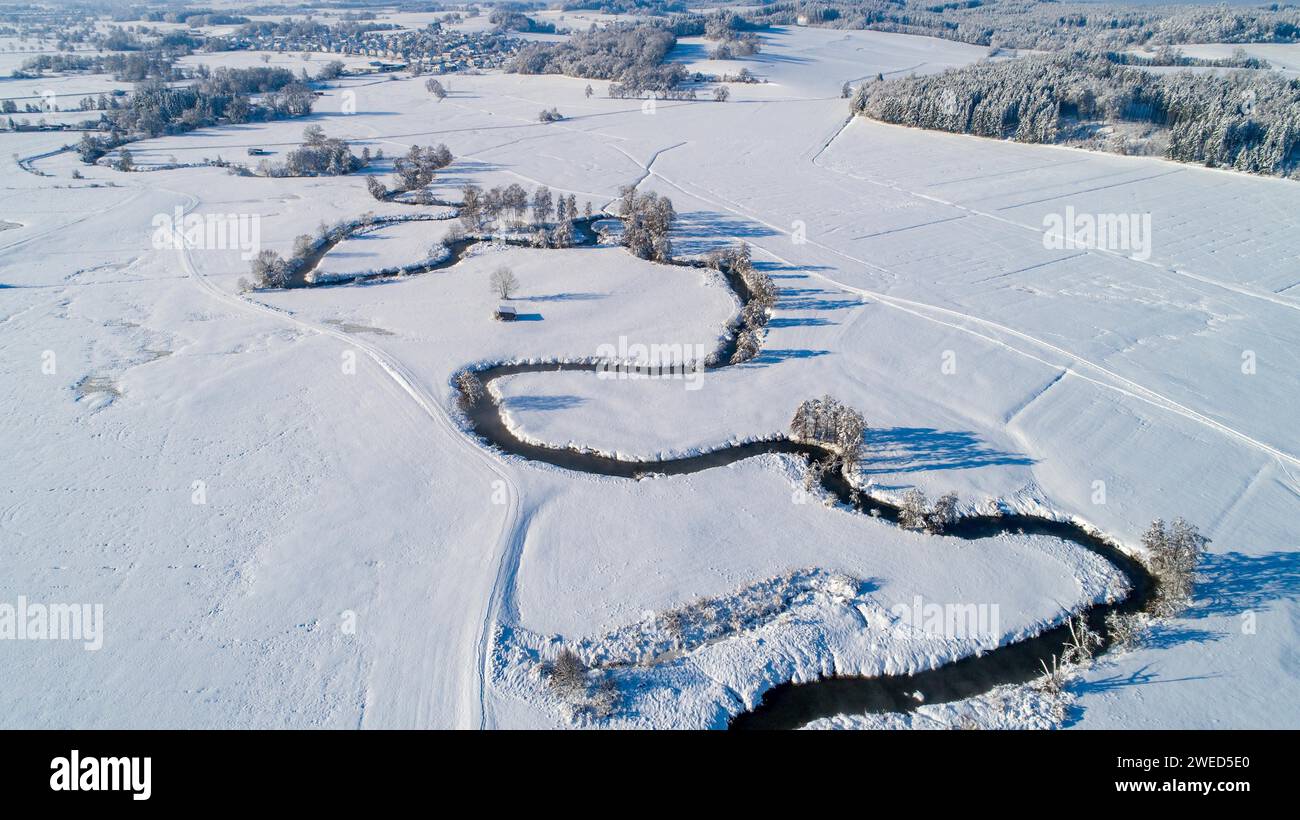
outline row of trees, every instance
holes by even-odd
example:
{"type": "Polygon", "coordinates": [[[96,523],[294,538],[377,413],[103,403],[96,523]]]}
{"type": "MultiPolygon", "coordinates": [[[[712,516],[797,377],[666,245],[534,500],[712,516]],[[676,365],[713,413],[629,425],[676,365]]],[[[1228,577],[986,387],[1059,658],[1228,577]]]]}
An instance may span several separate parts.
{"type": "Polygon", "coordinates": [[[706,265],[717,270],[732,274],[740,279],[749,293],[740,315],[735,348],[729,363],[736,364],[753,359],[761,352],[764,330],[776,303],[778,292],[774,282],[770,276],[754,267],[748,243],[738,242],[733,246],[711,250],[705,257],[706,265]]]}
{"type": "Polygon", "coordinates": [[[168,80],[183,79],[180,70],[175,67],[173,54],[155,50],[150,51],[93,55],[78,53],[42,54],[25,60],[20,70],[13,72],[14,79],[32,78],[45,72],[68,73],[111,74],[118,82],[139,82],[152,78],[168,80]]]}
{"type": "Polygon", "coordinates": [[[1066,141],[1104,125],[1136,124],[1164,138],[1168,158],[1267,175],[1294,175],[1300,162],[1300,81],[1256,72],[1234,72],[1223,76],[1188,72],[1160,74],[1117,65],[1099,54],[1075,54],[1034,57],[974,65],[934,75],[868,83],[859,87],[852,101],[852,111],[891,123],[1028,142],[1048,143],[1066,141]]]}
{"type": "MultiPolygon", "coordinates": [[[[547,186],[539,186],[530,197],[527,191],[515,182],[507,186],[490,188],[485,190],[473,184],[463,187],[459,218],[468,230],[480,230],[490,223],[505,221],[508,227],[516,229],[523,227],[530,211],[533,225],[544,231],[554,219],[555,225],[546,244],[563,247],[573,243],[573,221],[580,217],[575,194],[555,196],[547,186]]],[[[589,200],[584,206],[583,215],[589,218],[592,214],[592,207],[589,200]]]]}
{"type": "Polygon", "coordinates": [[[609,97],[613,99],[619,99],[649,97],[666,100],[691,101],[697,99],[697,94],[694,88],[652,88],[648,89],[636,83],[627,84],[614,82],[609,84],[607,91],[609,97]]]}
{"type": "Polygon", "coordinates": [[[302,234],[295,237],[289,258],[284,258],[272,249],[263,249],[250,263],[251,282],[241,279],[241,291],[251,288],[268,289],[287,287],[298,273],[302,272],[325,246],[338,243],[358,231],[367,230],[382,222],[372,212],[367,212],[356,221],[341,221],[332,226],[320,223],[315,235],[302,234]]]}

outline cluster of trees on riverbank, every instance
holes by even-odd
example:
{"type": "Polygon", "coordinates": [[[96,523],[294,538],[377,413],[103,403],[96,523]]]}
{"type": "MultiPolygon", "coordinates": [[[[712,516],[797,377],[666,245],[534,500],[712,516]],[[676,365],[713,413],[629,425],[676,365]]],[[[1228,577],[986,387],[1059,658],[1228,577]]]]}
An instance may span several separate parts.
{"type": "Polygon", "coordinates": [[[934,534],[942,533],[946,527],[956,521],[958,512],[958,495],[954,492],[948,492],[931,503],[923,491],[917,488],[912,488],[903,495],[899,503],[899,524],[902,528],[920,530],[934,534]]]}
{"type": "MultiPolygon", "coordinates": [[[[573,221],[580,217],[575,194],[554,196],[547,186],[539,186],[531,197],[522,186],[514,183],[507,186],[491,188],[485,191],[476,185],[467,185],[462,190],[462,201],[459,211],[459,218],[467,230],[480,231],[492,223],[505,222],[507,228],[518,230],[525,227],[530,209],[532,216],[531,224],[535,229],[531,242],[538,247],[568,247],[574,240],[573,221]]],[[[588,200],[582,214],[589,218],[592,214],[592,204],[588,200]]]]}
{"type": "Polygon", "coordinates": [[[778,291],[772,278],[766,273],[754,267],[749,245],[741,241],[729,247],[711,250],[705,257],[706,266],[730,273],[740,278],[748,292],[748,297],[740,315],[739,324],[736,330],[736,346],[730,360],[731,365],[751,360],[760,353],[764,332],[776,303],[778,291]]]}
{"type": "Polygon", "coordinates": [[[816,443],[833,450],[838,454],[845,468],[851,470],[859,462],[866,424],[861,412],[842,403],[829,394],[819,398],[806,400],[799,405],[791,421],[790,428],[791,438],[797,441],[816,443]]]}
{"type": "Polygon", "coordinates": [[[639,193],[635,186],[624,186],[620,191],[620,204],[623,221],[622,244],[634,255],[640,258],[664,262],[671,261],[673,252],[669,234],[676,215],[671,199],[653,192],[639,193]]]}
{"type": "MultiPolygon", "coordinates": [[[[977,64],[936,75],[875,82],[859,86],[852,103],[853,111],[890,123],[1034,143],[1085,141],[1096,134],[1128,123],[1146,128],[1149,149],[1176,160],[1269,175],[1294,176],[1300,163],[1300,81],[1257,72],[1235,72],[1224,75],[1184,72],[1161,74],[1116,65],[1100,54],[1076,53],[977,64]]],[[[1130,151],[1129,143],[1092,141],[1091,147],[1130,151]]]]}

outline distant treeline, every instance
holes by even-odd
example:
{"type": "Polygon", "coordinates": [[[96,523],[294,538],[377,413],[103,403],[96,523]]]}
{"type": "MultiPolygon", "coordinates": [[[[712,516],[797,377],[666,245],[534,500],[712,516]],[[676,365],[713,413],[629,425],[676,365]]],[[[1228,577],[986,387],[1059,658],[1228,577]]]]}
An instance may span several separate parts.
{"type": "Polygon", "coordinates": [[[122,82],[139,82],[149,78],[176,79],[180,78],[173,68],[173,59],[170,55],[154,51],[120,54],[92,55],[67,53],[43,54],[27,59],[20,70],[13,73],[15,78],[30,77],[45,72],[110,74],[116,80],[122,82]]]}
{"type": "Polygon", "coordinates": [[[524,74],[557,74],[592,79],[616,80],[625,88],[665,91],[671,89],[687,77],[687,70],[680,64],[665,64],[664,60],[676,43],[676,35],[666,26],[656,23],[614,24],[604,28],[574,33],[567,41],[559,43],[531,43],[517,52],[509,69],[524,74]]]}
{"type": "MultiPolygon", "coordinates": [[[[1239,71],[1221,75],[1188,71],[1163,74],[1117,65],[1099,54],[1075,53],[980,63],[934,75],[873,82],[859,87],[851,103],[854,112],[890,123],[1034,143],[1088,142],[1088,136],[1108,132],[1122,139],[1126,129],[1142,131],[1147,144],[1170,159],[1267,175],[1295,176],[1300,165],[1300,82],[1269,73],[1239,71]]],[[[1126,151],[1122,142],[1094,142],[1094,147],[1126,151]]]]}
{"type": "Polygon", "coordinates": [[[1092,50],[1120,49],[1151,44],[1290,42],[1300,41],[1300,8],[1277,6],[1250,8],[1167,6],[1127,6],[1096,3],[1044,3],[1037,0],[967,0],[943,3],[926,0],[802,0],[770,4],[743,12],[746,19],[757,24],[806,25],[848,29],[868,29],[934,36],[973,44],[1018,49],[1055,50],[1083,49],[1092,50]]]}
{"type": "Polygon", "coordinates": [[[1131,51],[1110,51],[1104,53],[1105,58],[1114,64],[1153,67],[1211,67],[1228,68],[1267,69],[1271,67],[1267,61],[1248,55],[1246,51],[1240,47],[1236,48],[1230,56],[1219,58],[1203,58],[1186,56],[1180,51],[1169,45],[1164,45],[1152,54],[1143,54],[1131,51]]]}
{"type": "Polygon", "coordinates": [[[607,14],[634,14],[648,16],[665,16],[675,13],[683,13],[689,11],[689,5],[679,0],[570,0],[561,5],[563,11],[600,11],[607,14]]]}
{"type": "Polygon", "coordinates": [[[399,29],[398,25],[390,23],[366,22],[341,22],[331,26],[309,19],[286,19],[282,21],[255,21],[244,24],[233,35],[233,39],[246,39],[276,37],[292,40],[302,40],[329,36],[338,39],[344,39],[375,31],[393,31],[399,29]]]}
{"type": "Polygon", "coordinates": [[[514,31],[536,33],[555,33],[556,29],[555,25],[551,23],[541,23],[535,19],[521,12],[512,10],[499,9],[492,12],[489,18],[490,23],[503,31],[514,31]]]}

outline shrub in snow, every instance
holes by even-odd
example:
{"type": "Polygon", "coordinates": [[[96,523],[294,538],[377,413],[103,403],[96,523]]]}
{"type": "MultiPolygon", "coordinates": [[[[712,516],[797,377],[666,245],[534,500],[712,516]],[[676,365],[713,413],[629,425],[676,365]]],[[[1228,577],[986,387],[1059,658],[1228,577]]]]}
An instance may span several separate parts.
{"type": "Polygon", "coordinates": [[[1157,583],[1157,592],[1151,611],[1159,617],[1171,617],[1179,614],[1192,604],[1197,564],[1210,540],[1199,533],[1196,527],[1179,518],[1167,527],[1163,520],[1155,520],[1141,538],[1148,555],[1147,564],[1157,583]]]}
{"type": "Polygon", "coordinates": [[[553,687],[565,693],[571,692],[585,688],[588,669],[576,653],[566,647],[561,650],[550,667],[549,684],[553,687]]]}
{"type": "Polygon", "coordinates": [[[1062,663],[1069,664],[1086,665],[1091,662],[1096,652],[1100,648],[1102,641],[1101,635],[1091,629],[1085,618],[1081,614],[1068,619],[1067,624],[1071,637],[1066,643],[1062,653],[1062,663]]]}
{"type": "Polygon", "coordinates": [[[1035,681],[1035,687],[1041,692],[1051,695],[1058,695],[1063,692],[1068,676],[1067,671],[1068,667],[1060,662],[1057,656],[1052,655],[1050,667],[1045,661],[1039,661],[1045,675],[1035,681]]]}
{"type": "Polygon", "coordinates": [[[1145,637],[1149,626],[1148,617],[1143,613],[1124,614],[1117,611],[1111,611],[1106,617],[1105,626],[1114,648],[1121,651],[1126,651],[1137,647],[1145,637]]]}
{"type": "Polygon", "coordinates": [[[618,688],[607,671],[590,669],[575,652],[566,647],[561,649],[556,658],[544,672],[549,686],[565,703],[571,717],[584,717],[598,720],[607,718],[615,712],[620,701],[618,688]]]}
{"type": "Polygon", "coordinates": [[[914,488],[905,493],[899,505],[899,523],[903,528],[922,530],[932,533],[941,533],[948,526],[956,521],[958,498],[956,493],[950,492],[941,497],[931,506],[924,492],[914,488]]]}
{"type": "Polygon", "coordinates": [[[683,631],[684,619],[681,610],[670,610],[657,615],[657,622],[659,627],[669,635],[675,642],[679,642],[683,636],[683,631]]]}
{"type": "Polygon", "coordinates": [[[484,392],[483,382],[472,372],[467,370],[461,372],[456,378],[456,386],[459,393],[459,401],[461,408],[467,410],[483,396],[484,392]]]}
{"type": "Polygon", "coordinates": [[[949,492],[939,498],[930,512],[929,521],[930,529],[934,532],[942,532],[944,528],[956,521],[958,497],[955,492],[949,492]]]}
{"type": "Polygon", "coordinates": [[[817,460],[813,460],[809,464],[804,476],[804,490],[809,493],[813,493],[819,485],[827,467],[825,462],[817,460]]]}

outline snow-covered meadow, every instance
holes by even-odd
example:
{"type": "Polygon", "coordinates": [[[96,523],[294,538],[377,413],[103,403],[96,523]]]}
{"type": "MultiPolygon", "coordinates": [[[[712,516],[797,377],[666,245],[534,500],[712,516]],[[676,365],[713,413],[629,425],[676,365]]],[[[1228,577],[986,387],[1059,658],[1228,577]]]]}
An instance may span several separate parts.
{"type": "MultiPolygon", "coordinates": [[[[984,644],[900,641],[886,613],[911,599],[999,605],[998,644],[1041,628],[1120,588],[1105,562],[1049,538],[1013,535],[976,541],[919,535],[805,497],[794,461],[772,456],[679,478],[602,479],[500,457],[466,434],[450,382],[460,367],[494,362],[584,360],[621,341],[715,346],[737,304],[716,275],[637,260],[615,246],[550,250],[481,245],[453,267],[420,275],[315,289],[239,294],[248,265],[237,248],[156,248],[152,219],[172,212],[257,215],[260,246],[286,253],[296,236],[373,212],[382,216],[446,209],[374,202],[360,176],[306,179],[241,177],[207,166],[124,173],[61,153],[18,166],[67,142],[67,134],[5,134],[0,220],[21,226],[0,232],[0,451],[0,599],[104,604],[105,646],[1,640],[0,726],[550,726],[575,724],[536,674],[561,640],[587,655],[654,648],[639,626],[693,602],[732,603],[757,584],[799,572],[819,573],[775,614],[637,666],[632,707],[612,725],[717,726],[786,679],[929,668],[984,644]],[[493,322],[488,275],[504,264],[520,278],[518,323],[493,322]]],[[[449,201],[463,184],[545,186],[604,208],[626,183],[673,198],[676,253],[689,257],[742,238],[782,291],[758,359],[706,374],[696,391],[674,380],[603,380],[590,373],[528,373],[497,382],[509,424],[524,438],[634,457],[676,456],[784,432],[799,401],[828,392],[864,412],[870,426],[862,475],[880,495],[956,490],[967,512],[991,504],[1085,523],[1131,547],[1152,518],[1184,515],[1212,539],[1197,605],[1136,651],[1108,656],[1073,684],[1069,726],[1298,726],[1296,640],[1300,638],[1300,445],[1292,408],[1300,390],[1300,190],[1296,183],[1133,158],[848,122],[843,82],[966,64],[987,50],[942,40],[871,32],[781,28],[755,57],[718,65],[689,37],[675,56],[701,71],[750,69],[767,83],[732,85],[729,103],[620,100],[583,95],[588,80],[489,73],[442,77],[451,94],[439,103],[418,78],[347,80],[325,93],[308,119],[219,127],[130,146],[139,166],[247,159],[247,148],[288,151],[308,124],[393,158],[412,145],[446,144],[457,159],[431,187],[449,201]],[[1043,225],[1068,207],[1074,215],[1151,214],[1148,248],[1048,248],[1043,225]],[[537,111],[555,106],[565,120],[539,124],[537,111]]],[[[446,233],[448,222],[409,222],[339,244],[321,270],[345,274],[414,262],[446,233]]],[[[1053,724],[1025,693],[998,692],[958,713],[995,726],[1053,724]]],[[[815,726],[919,725],[920,720],[843,716],[815,726]]],[[[67,79],[100,90],[108,77],[67,79]]]]}

